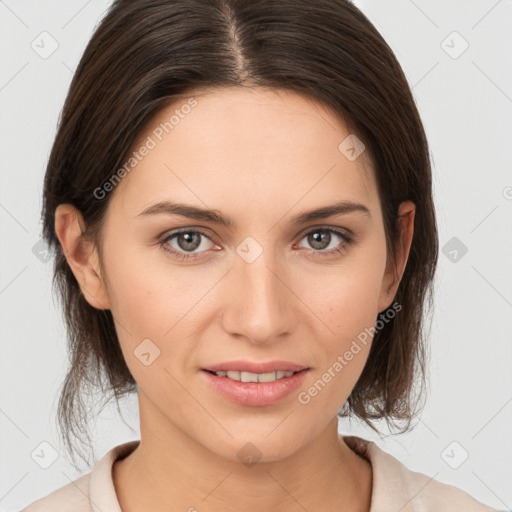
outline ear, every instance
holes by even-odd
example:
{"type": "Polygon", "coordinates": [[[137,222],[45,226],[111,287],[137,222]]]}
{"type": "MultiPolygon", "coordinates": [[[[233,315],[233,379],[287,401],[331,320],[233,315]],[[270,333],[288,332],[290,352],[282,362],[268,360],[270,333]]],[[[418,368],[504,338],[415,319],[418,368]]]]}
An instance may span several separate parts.
{"type": "Polygon", "coordinates": [[[399,229],[399,239],[396,246],[396,258],[394,264],[389,257],[382,283],[381,294],[379,301],[379,312],[383,311],[391,305],[399,285],[406,266],[412,241],[414,228],[415,206],[413,202],[408,200],[400,203],[396,221],[399,229]]]}
{"type": "Polygon", "coordinates": [[[55,217],[55,231],[69,266],[78,282],[82,293],[89,304],[96,309],[111,309],[101,274],[97,250],[93,243],[83,238],[82,233],[85,229],[85,224],[81,213],[72,204],[61,204],[56,208],[55,217]]]}

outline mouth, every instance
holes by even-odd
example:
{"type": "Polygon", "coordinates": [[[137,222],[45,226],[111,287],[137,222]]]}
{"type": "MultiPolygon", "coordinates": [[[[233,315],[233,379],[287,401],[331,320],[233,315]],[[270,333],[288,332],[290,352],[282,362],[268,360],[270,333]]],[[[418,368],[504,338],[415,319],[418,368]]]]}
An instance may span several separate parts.
{"type": "Polygon", "coordinates": [[[307,371],[310,368],[305,368],[301,370],[293,371],[280,370],[262,373],[257,373],[242,371],[231,370],[225,371],[221,370],[217,371],[209,370],[203,370],[218,377],[223,377],[232,380],[245,383],[266,383],[290,377],[295,374],[307,371]]]}
{"type": "Polygon", "coordinates": [[[256,373],[239,370],[212,368],[202,369],[201,373],[206,377],[206,383],[219,394],[230,401],[240,405],[255,407],[260,407],[276,405],[289,396],[303,384],[311,368],[298,368],[294,370],[274,370],[269,372],[268,368],[262,373],[256,373]]]}

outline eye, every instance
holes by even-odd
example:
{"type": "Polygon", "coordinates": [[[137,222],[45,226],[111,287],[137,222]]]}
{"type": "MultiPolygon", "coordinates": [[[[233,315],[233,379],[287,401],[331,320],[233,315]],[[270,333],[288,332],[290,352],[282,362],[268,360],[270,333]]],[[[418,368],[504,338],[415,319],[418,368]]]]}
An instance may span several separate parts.
{"type": "Polygon", "coordinates": [[[314,249],[313,253],[315,257],[320,256],[328,256],[337,253],[341,253],[347,250],[349,245],[353,244],[353,239],[348,234],[337,229],[322,227],[310,231],[303,236],[302,240],[306,239],[308,244],[314,249]],[[334,244],[333,248],[326,250],[334,240],[335,243],[337,238],[342,241],[334,244]]]}
{"type": "MultiPolygon", "coordinates": [[[[209,240],[213,245],[219,249],[220,247],[212,242],[209,236],[202,231],[194,229],[186,228],[181,230],[173,232],[166,236],[160,243],[164,250],[180,260],[193,260],[202,257],[201,253],[206,252],[208,244],[203,244],[203,239],[209,240]],[[192,252],[200,248],[204,249],[196,252],[192,252]],[[174,240],[176,245],[171,244],[174,240]]],[[[311,230],[304,235],[301,240],[307,239],[308,244],[313,248],[313,252],[314,257],[323,256],[329,256],[347,251],[349,245],[354,243],[353,238],[346,233],[334,228],[322,227],[311,230]],[[336,238],[341,239],[333,248],[326,250],[336,238]]]]}
{"type": "Polygon", "coordinates": [[[163,249],[179,259],[184,260],[192,260],[202,256],[200,253],[205,251],[200,251],[197,253],[191,252],[205,245],[201,242],[203,237],[211,241],[209,237],[203,231],[189,229],[187,228],[170,234],[161,241],[161,245],[163,249]],[[177,247],[172,245],[171,242],[175,238],[177,247]]]}

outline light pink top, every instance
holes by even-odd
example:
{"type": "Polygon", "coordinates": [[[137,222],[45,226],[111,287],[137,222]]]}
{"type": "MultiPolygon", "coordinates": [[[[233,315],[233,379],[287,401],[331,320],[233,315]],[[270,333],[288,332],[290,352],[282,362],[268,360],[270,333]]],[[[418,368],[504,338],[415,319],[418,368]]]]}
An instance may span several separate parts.
{"type": "MultiPolygon", "coordinates": [[[[487,506],[476,500],[464,491],[456,487],[437,481],[426,475],[409,470],[399,461],[372,442],[355,436],[342,436],[351,449],[367,459],[372,464],[373,476],[372,495],[370,512],[494,512],[498,510],[487,506]]],[[[122,512],[116,494],[112,477],[112,468],[115,461],[128,455],[138,446],[139,441],[135,440],[114,447],[101,458],[90,472],[30,504],[21,512],[122,512]]]]}

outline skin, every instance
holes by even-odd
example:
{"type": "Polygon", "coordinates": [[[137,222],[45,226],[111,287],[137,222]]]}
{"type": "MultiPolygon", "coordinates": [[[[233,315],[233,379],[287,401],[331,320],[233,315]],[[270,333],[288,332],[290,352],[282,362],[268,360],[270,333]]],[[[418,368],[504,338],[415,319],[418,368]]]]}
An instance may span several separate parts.
{"type": "MultiPolygon", "coordinates": [[[[406,264],[413,233],[414,203],[402,202],[397,219],[401,232],[395,263],[387,260],[384,227],[376,182],[367,150],[351,162],[337,147],[350,131],[333,112],[309,98],[291,92],[262,89],[233,88],[194,93],[198,103],[114,189],[102,234],[102,267],[96,246],[79,238],[83,218],[71,205],[60,204],[56,213],[55,228],[70,265],[88,302],[96,309],[111,309],[125,360],[138,385],[141,439],[138,449],[114,465],[113,480],[123,512],[189,510],[210,511],[369,511],[372,485],[372,466],[338,439],[336,415],[357,382],[369,354],[372,339],[306,406],[297,401],[298,392],[306,390],[349,348],[360,332],[375,325],[377,314],[391,305],[406,264]],[[234,359],[292,361],[312,368],[300,389],[276,404],[263,407],[240,406],[221,396],[206,382],[201,367],[234,359]],[[169,214],[138,216],[146,208],[165,199],[218,210],[236,221],[232,228],[169,214]],[[187,251],[201,257],[187,263],[167,253],[160,242],[176,228],[202,229],[209,237],[200,237],[200,245],[187,251]],[[342,199],[363,203],[372,216],[356,211],[295,226],[289,220],[303,211],[327,205],[342,199]],[[306,235],[325,227],[351,231],[357,242],[348,245],[335,233],[321,245],[306,235]],[[133,353],[143,339],[151,339],[161,354],[147,367],[133,353]],[[264,251],[250,264],[235,251],[247,237],[253,237],[264,251]],[[253,467],[242,463],[236,453],[250,441],[262,455],[253,467]],[[330,255],[319,254],[339,246],[346,250],[330,255]]],[[[186,100],[180,101],[158,113],[139,135],[135,149],[186,100]]],[[[187,240],[176,236],[166,244],[186,255],[187,240]]]]}

